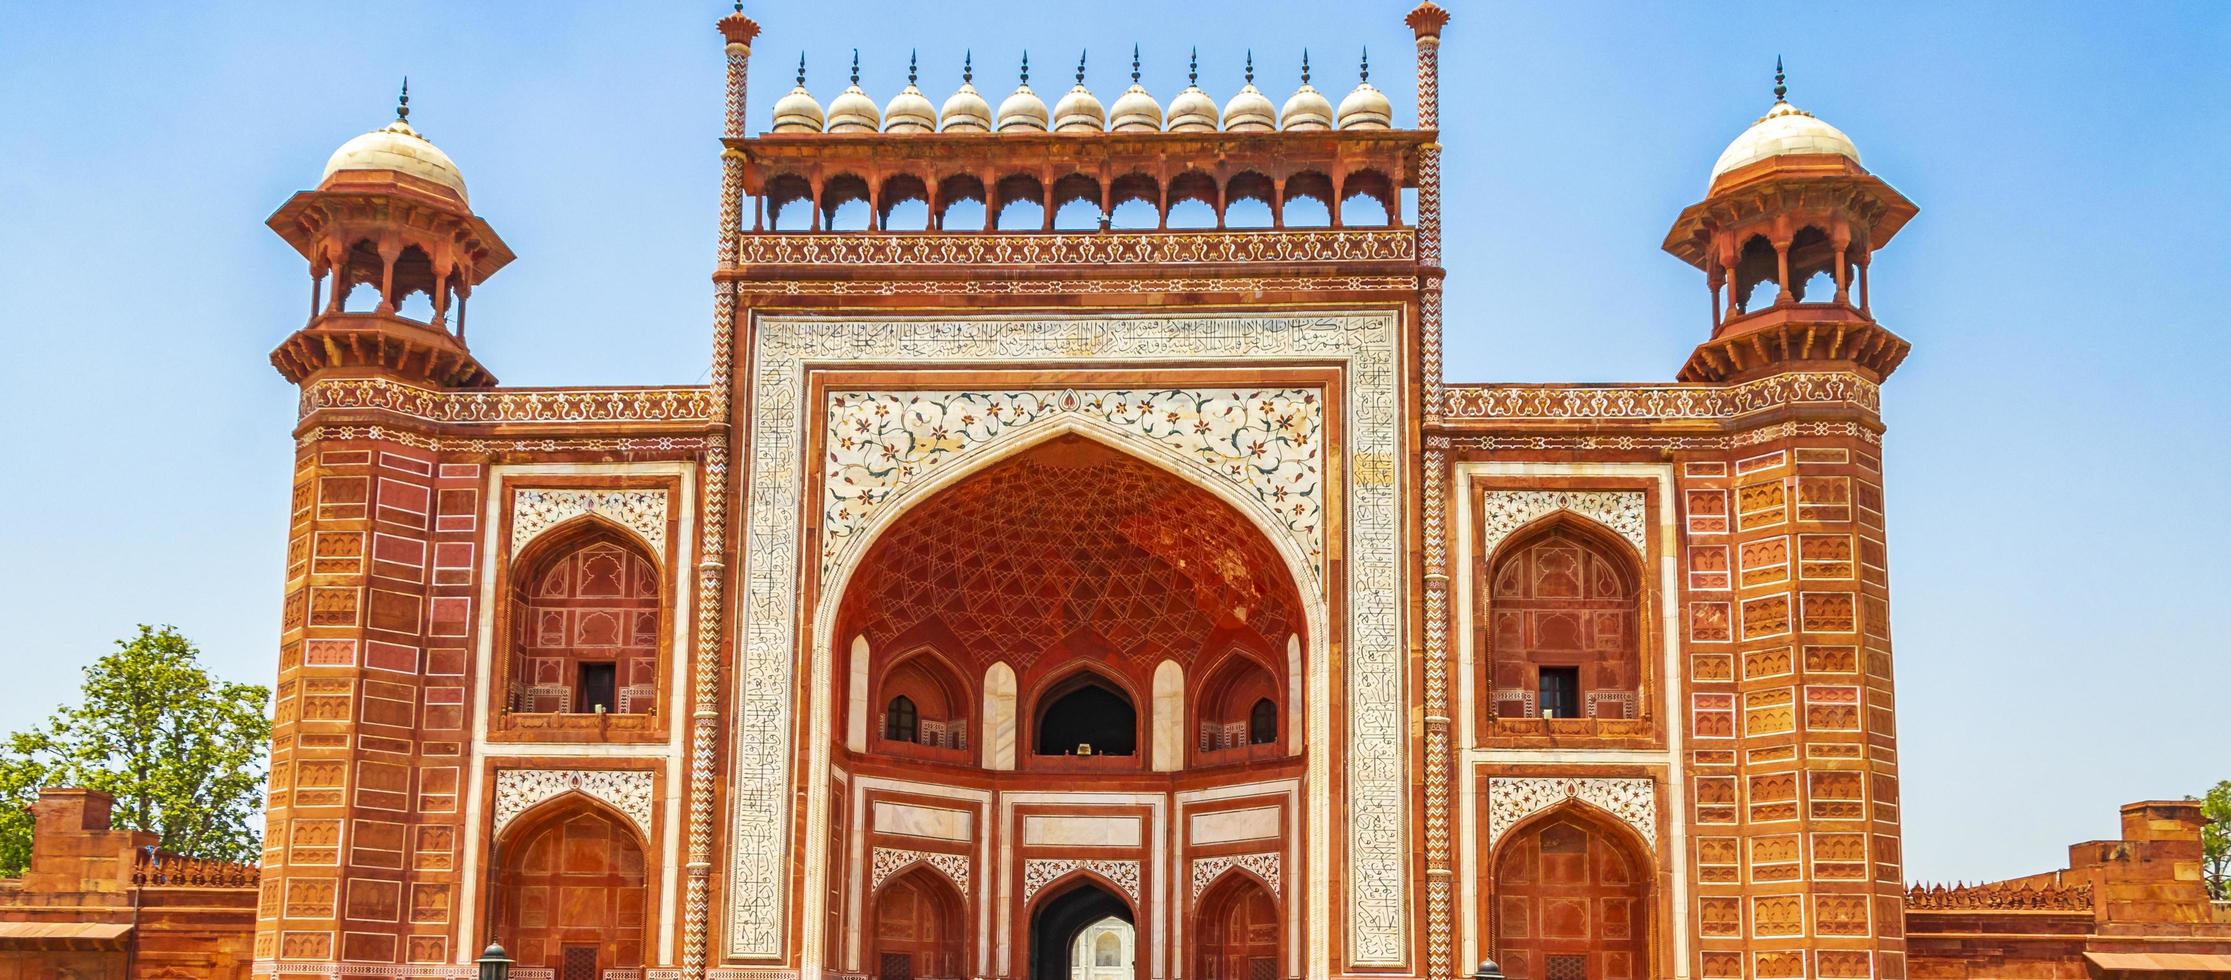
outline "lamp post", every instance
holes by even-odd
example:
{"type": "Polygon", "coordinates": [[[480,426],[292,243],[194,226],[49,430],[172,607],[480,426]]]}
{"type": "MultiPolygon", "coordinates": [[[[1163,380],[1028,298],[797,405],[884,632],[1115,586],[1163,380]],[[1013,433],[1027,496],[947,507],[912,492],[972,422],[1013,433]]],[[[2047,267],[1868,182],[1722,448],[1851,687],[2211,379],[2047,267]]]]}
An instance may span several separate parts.
{"type": "MultiPolygon", "coordinates": [[[[1472,980],[1506,980],[1505,975],[1496,962],[1491,959],[1482,961],[1472,976],[1472,980]]],[[[482,976],[487,980],[487,973],[482,976]]]]}
{"type": "Polygon", "coordinates": [[[497,941],[492,939],[477,961],[480,980],[509,980],[513,961],[497,941]]]}

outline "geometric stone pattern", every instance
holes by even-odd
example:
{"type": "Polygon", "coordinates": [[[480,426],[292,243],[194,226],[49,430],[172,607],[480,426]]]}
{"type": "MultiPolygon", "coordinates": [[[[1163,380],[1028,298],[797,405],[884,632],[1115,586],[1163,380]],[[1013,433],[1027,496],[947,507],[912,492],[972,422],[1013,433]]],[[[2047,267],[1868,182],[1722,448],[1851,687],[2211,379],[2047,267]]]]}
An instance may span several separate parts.
{"type": "Polygon", "coordinates": [[[1731,385],[1703,384],[1595,386],[1530,385],[1448,386],[1443,417],[1452,420],[1489,419],[1510,422],[1596,419],[1659,422],[1683,420],[1727,420],[1795,405],[1816,405],[1854,409],[1871,415],[1880,412],[1880,385],[1845,371],[1783,373],[1731,385]]]}
{"type": "Polygon", "coordinates": [[[305,385],[299,398],[302,418],[318,410],[379,410],[408,416],[416,421],[429,423],[530,424],[575,424],[587,422],[643,422],[704,423],[713,412],[708,390],[700,386],[632,389],[460,390],[431,389],[389,378],[318,378],[305,385]]]}
{"type": "Polygon", "coordinates": [[[498,836],[507,824],[538,804],[569,792],[578,792],[608,804],[633,822],[646,839],[650,839],[654,796],[654,774],[639,770],[533,770],[503,769],[496,772],[492,827],[498,836]]]}
{"type": "Polygon", "coordinates": [[[1249,521],[1218,499],[1153,465],[1087,442],[1055,442],[978,470],[897,518],[870,549],[847,587],[840,624],[843,636],[866,634],[875,650],[934,620],[961,646],[946,655],[972,657],[976,671],[1002,660],[1022,672],[1081,629],[1131,665],[1151,665],[1167,658],[1187,665],[1202,655],[1222,652],[1208,643],[1219,630],[1244,630],[1270,649],[1303,624],[1285,562],[1249,521]]]}
{"type": "Polygon", "coordinates": [[[1322,536],[1323,408],[1320,388],[1262,390],[1207,389],[1014,391],[834,392],[828,395],[827,432],[831,433],[825,476],[823,572],[839,562],[874,516],[878,504],[891,498],[909,480],[940,471],[941,465],[968,451],[1027,433],[1058,417],[1077,415],[1156,442],[1185,455],[1262,502],[1294,538],[1315,574],[1321,574],[1322,536]]]}
{"type": "Polygon", "coordinates": [[[1571,799],[1597,808],[1633,828],[1653,850],[1657,845],[1657,810],[1655,781],[1644,778],[1501,777],[1488,779],[1488,824],[1485,851],[1491,850],[1508,830],[1535,814],[1571,799]]]}

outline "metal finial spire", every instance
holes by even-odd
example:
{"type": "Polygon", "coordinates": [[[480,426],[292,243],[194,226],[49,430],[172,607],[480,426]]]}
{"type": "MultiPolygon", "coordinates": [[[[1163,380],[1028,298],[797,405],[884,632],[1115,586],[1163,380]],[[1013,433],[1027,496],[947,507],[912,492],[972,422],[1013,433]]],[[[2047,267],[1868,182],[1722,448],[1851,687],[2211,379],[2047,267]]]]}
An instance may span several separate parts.
{"type": "Polygon", "coordinates": [[[1020,74],[1020,81],[1023,86],[1027,86],[1029,79],[1029,63],[1027,50],[1025,50],[1022,56],[1020,74]]]}
{"type": "Polygon", "coordinates": [[[859,80],[859,54],[858,49],[853,49],[850,79],[851,83],[856,86],[859,80]]]}
{"type": "Polygon", "coordinates": [[[1786,78],[1781,57],[1777,54],[1775,76],[1776,84],[1774,90],[1777,103],[1785,102],[1787,90],[1785,82],[1786,78]]]}
{"type": "Polygon", "coordinates": [[[734,7],[734,12],[741,15],[743,5],[742,0],[735,0],[734,7]]]}
{"type": "Polygon", "coordinates": [[[1141,68],[1140,53],[1139,47],[1135,42],[1131,78],[1135,86],[1140,81],[1141,75],[1140,66],[1141,68]]]}
{"type": "Polygon", "coordinates": [[[1368,53],[1368,46],[1363,48],[1360,66],[1360,82],[1368,83],[1369,74],[1368,53]]]}
{"type": "Polygon", "coordinates": [[[804,87],[806,76],[806,54],[801,50],[796,76],[796,85],[800,88],[804,87]]]}
{"type": "Polygon", "coordinates": [[[909,68],[908,78],[910,87],[916,85],[918,78],[918,51],[910,49],[909,68]]]}
{"type": "Polygon", "coordinates": [[[398,101],[397,116],[398,121],[407,122],[409,111],[408,80],[406,75],[402,82],[401,90],[398,101]]]}
{"type": "Polygon", "coordinates": [[[972,84],[973,71],[972,70],[972,50],[964,50],[964,69],[963,76],[964,84],[972,84]]]}
{"type": "Polygon", "coordinates": [[[1088,53],[1088,49],[1080,52],[1080,58],[1076,73],[1076,85],[1080,87],[1083,86],[1086,72],[1086,57],[1088,53]]]}
{"type": "Polygon", "coordinates": [[[1198,69],[1198,57],[1197,46],[1191,50],[1189,65],[1189,83],[1197,87],[1198,69]]]}
{"type": "Polygon", "coordinates": [[[1302,56],[1301,79],[1304,86],[1309,85],[1311,78],[1311,74],[1308,51],[1305,47],[1302,56]]]}
{"type": "Polygon", "coordinates": [[[1252,85],[1254,78],[1254,71],[1252,61],[1252,52],[1249,48],[1246,55],[1245,70],[1245,80],[1247,85],[1252,85]]]}

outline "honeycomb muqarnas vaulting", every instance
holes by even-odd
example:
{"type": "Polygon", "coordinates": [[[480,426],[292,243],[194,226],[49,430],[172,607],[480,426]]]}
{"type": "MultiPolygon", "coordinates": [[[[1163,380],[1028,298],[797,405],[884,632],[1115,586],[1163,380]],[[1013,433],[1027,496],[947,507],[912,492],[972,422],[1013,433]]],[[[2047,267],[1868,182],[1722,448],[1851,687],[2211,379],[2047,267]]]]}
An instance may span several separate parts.
{"type": "Polygon", "coordinates": [[[1447,12],[1429,2],[1411,12],[1419,104],[1400,111],[1367,80],[1286,94],[1249,64],[1245,88],[1220,104],[1198,80],[1164,103],[1138,79],[1107,104],[1076,80],[976,90],[977,64],[942,102],[914,82],[885,103],[852,85],[824,105],[799,74],[762,135],[745,133],[746,70],[759,27],[740,12],[718,22],[729,55],[709,385],[666,388],[504,389],[466,345],[466,299],[513,254],[469,203],[460,170],[406,119],[351,141],[269,223],[311,263],[311,316],[271,357],[302,388],[266,858],[255,952],[259,975],[463,976],[492,936],[530,978],[1163,978],[1451,977],[1490,957],[1523,978],[1906,976],[1877,387],[1907,353],[1870,304],[1870,260],[1916,212],[1836,129],[1780,99],[1730,146],[1663,246],[1700,270],[1714,304],[1678,380],[1624,385],[1475,385],[1444,382],[1438,60],[1447,12]]]}

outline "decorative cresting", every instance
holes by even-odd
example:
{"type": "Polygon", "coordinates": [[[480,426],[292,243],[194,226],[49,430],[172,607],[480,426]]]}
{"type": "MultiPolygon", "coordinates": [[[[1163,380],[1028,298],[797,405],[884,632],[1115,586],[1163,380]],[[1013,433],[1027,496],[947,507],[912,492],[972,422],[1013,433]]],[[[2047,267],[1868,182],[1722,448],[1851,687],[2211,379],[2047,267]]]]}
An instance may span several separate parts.
{"type": "MultiPolygon", "coordinates": [[[[1245,313],[1117,317],[850,318],[760,315],[747,359],[750,471],[742,490],[740,618],[732,669],[734,717],[727,952],[737,957],[781,955],[784,900],[791,885],[792,730],[801,682],[794,665],[801,628],[797,599],[806,493],[802,456],[807,412],[806,367],[860,363],[930,365],[1087,362],[1316,361],[1343,365],[1345,558],[1344,693],[1345,744],[1340,753],[1312,753],[1312,780],[1323,787],[1332,777],[1320,767],[1341,757],[1348,818],[1326,856],[1345,876],[1348,947],[1356,963],[1407,963],[1409,930],[1410,792],[1407,745],[1401,500],[1405,497],[1401,319],[1391,311],[1262,315],[1245,313]]],[[[820,817],[826,819],[826,799],[808,797],[820,817]]]]}
{"type": "Polygon", "coordinates": [[[945,875],[958,889],[963,896],[969,895],[971,861],[966,855],[877,847],[872,852],[870,890],[878,888],[891,877],[918,863],[926,865],[945,875]]]}
{"type": "Polygon", "coordinates": [[[1880,412],[1880,385],[1857,375],[1843,372],[1791,372],[1735,384],[1702,384],[1595,386],[1524,385],[1502,386],[1452,386],[1446,390],[1445,419],[1521,420],[1536,419],[1726,420],[1797,406],[1814,405],[1855,407],[1871,414],[1880,412]]]}
{"type": "Polygon", "coordinates": [[[630,770],[548,770],[502,769],[496,772],[493,809],[493,832],[499,836],[509,823],[539,804],[569,792],[578,792],[605,803],[630,820],[646,839],[650,839],[654,798],[654,776],[650,771],[630,770]]]}
{"type": "Polygon", "coordinates": [[[1488,782],[1488,845],[1491,849],[1511,828],[1533,815],[1572,799],[1600,809],[1634,829],[1652,850],[1658,845],[1656,788],[1651,778],[1493,777],[1488,782]]]}
{"type": "Polygon", "coordinates": [[[2089,914],[2095,911],[2092,890],[2088,884],[2032,884],[1998,882],[1980,884],[1934,885],[1912,884],[1905,895],[1907,911],[1961,911],[1980,910],[2003,911],[2068,911],[2089,914]]]}
{"type": "Polygon", "coordinates": [[[743,236],[743,262],[755,265],[849,266],[988,265],[996,266],[1267,263],[1406,262],[1416,255],[1416,233],[1410,229],[1352,229],[1215,231],[1192,234],[1161,232],[1110,232],[1063,234],[912,233],[900,235],[863,235],[855,233],[787,233],[743,236]]]}
{"type": "Polygon", "coordinates": [[[451,390],[427,388],[388,378],[324,378],[303,386],[300,402],[301,418],[321,410],[380,410],[431,423],[482,424],[532,424],[600,422],[704,423],[712,418],[712,404],[705,387],[586,389],[451,390]]]}
{"type": "Polygon", "coordinates": [[[1491,490],[1483,493],[1481,507],[1483,524],[1476,554],[1488,556],[1514,532],[1540,518],[1560,511],[1569,512],[1596,522],[1632,544],[1638,555],[1648,555],[1644,492],[1636,491],[1491,490]]]}
{"type": "Polygon", "coordinates": [[[1134,902],[1140,901],[1140,862],[1131,860],[1078,859],[1030,859],[1025,861],[1022,899],[1026,905],[1038,891],[1064,877],[1081,870],[1096,874],[1117,886],[1134,902]]]}
{"type": "Polygon", "coordinates": [[[1281,868],[1282,862],[1281,856],[1277,851],[1252,854],[1215,856],[1194,859],[1191,865],[1191,896],[1197,900],[1208,887],[1229,870],[1236,867],[1251,873],[1263,881],[1275,897],[1282,894],[1281,868]]]}
{"type": "Polygon", "coordinates": [[[511,553],[515,558],[528,543],[553,528],[578,516],[593,515],[607,519],[640,535],[659,559],[665,558],[668,499],[665,489],[520,489],[514,491],[511,527],[511,553]]]}
{"type": "Polygon", "coordinates": [[[822,553],[822,574],[853,560],[882,504],[921,476],[968,468],[962,463],[1065,418],[1081,419],[1150,441],[1224,479],[1263,504],[1284,526],[1321,581],[1323,549],[1323,406],[1320,388],[1228,389],[832,392],[827,400],[822,553]]]}

